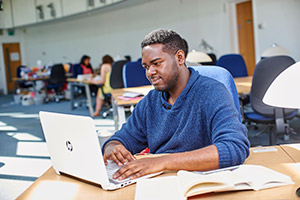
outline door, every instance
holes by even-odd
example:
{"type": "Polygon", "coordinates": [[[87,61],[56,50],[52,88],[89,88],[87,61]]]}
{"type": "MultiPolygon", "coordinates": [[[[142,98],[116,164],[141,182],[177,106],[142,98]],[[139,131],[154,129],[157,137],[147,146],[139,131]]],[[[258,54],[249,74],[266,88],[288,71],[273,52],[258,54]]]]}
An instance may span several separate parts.
{"type": "Polygon", "coordinates": [[[253,24],[252,5],[252,1],[249,1],[245,2],[236,4],[237,20],[238,29],[239,51],[240,53],[243,57],[245,61],[249,75],[253,75],[253,74],[255,67],[255,56],[254,39],[253,24]]]}
{"type": "Polygon", "coordinates": [[[5,65],[6,74],[6,78],[7,88],[9,92],[11,92],[15,90],[15,82],[13,81],[13,77],[17,77],[17,69],[21,64],[21,60],[20,47],[19,43],[7,43],[2,45],[3,47],[3,53],[5,65]]]}

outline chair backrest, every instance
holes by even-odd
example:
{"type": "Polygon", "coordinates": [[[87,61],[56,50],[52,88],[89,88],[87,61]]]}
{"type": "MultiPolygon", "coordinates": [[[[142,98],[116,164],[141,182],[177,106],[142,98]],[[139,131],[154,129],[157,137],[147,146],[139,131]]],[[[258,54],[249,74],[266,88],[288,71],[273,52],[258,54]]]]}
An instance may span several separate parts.
{"type": "Polygon", "coordinates": [[[141,59],[138,60],[134,62],[130,62],[126,63],[123,69],[123,78],[124,86],[125,88],[130,87],[135,87],[147,85],[151,85],[145,74],[145,70],[142,66],[141,59]]]}
{"type": "Polygon", "coordinates": [[[200,75],[206,76],[216,80],[220,82],[224,85],[231,95],[235,106],[239,114],[239,118],[241,122],[241,118],[240,105],[239,98],[235,83],[231,74],[225,69],[220,67],[214,66],[193,66],[192,68],[199,72],[200,75]]]}
{"type": "Polygon", "coordinates": [[[83,74],[83,70],[80,64],[78,63],[76,64],[74,64],[71,69],[72,72],[72,76],[73,78],[77,78],[78,75],[83,74]]]}
{"type": "Polygon", "coordinates": [[[117,61],[112,64],[112,68],[110,78],[110,84],[113,89],[122,88],[124,88],[123,77],[123,66],[129,61],[125,60],[120,60],[118,61],[117,61]]]}
{"type": "MultiPolygon", "coordinates": [[[[250,94],[250,99],[251,105],[253,110],[258,113],[267,117],[274,117],[274,110],[277,108],[264,104],[262,100],[267,90],[276,77],[283,71],[290,66],[296,62],[289,56],[273,56],[275,57],[270,57],[263,59],[256,65],[255,70],[253,76],[251,89],[250,94]]],[[[290,109],[285,109],[285,115],[289,115],[296,110],[290,109]]]]}
{"type": "Polygon", "coordinates": [[[55,64],[57,65],[53,65],[51,69],[50,79],[50,83],[53,84],[60,84],[65,82],[66,80],[66,76],[64,68],[62,64],[55,64]]]}
{"type": "Polygon", "coordinates": [[[220,57],[217,61],[216,65],[219,66],[223,67],[229,71],[232,75],[234,78],[239,77],[244,77],[248,76],[247,70],[245,62],[243,58],[240,54],[228,54],[220,57]]]}

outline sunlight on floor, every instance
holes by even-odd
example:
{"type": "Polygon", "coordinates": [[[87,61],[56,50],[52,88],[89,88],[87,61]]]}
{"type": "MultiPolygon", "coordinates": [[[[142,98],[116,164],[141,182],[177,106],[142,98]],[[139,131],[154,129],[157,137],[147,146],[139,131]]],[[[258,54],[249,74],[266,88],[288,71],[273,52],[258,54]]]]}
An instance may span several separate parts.
{"type": "Polygon", "coordinates": [[[39,118],[39,115],[37,114],[32,114],[16,113],[0,113],[0,116],[6,116],[14,118],[25,118],[23,119],[28,118],[39,118]]]}
{"type": "Polygon", "coordinates": [[[34,156],[49,157],[49,155],[46,143],[44,142],[18,142],[17,147],[17,152],[16,154],[20,156],[34,156]]]}
{"type": "Polygon", "coordinates": [[[13,132],[9,132],[11,133],[7,133],[7,135],[12,137],[18,140],[27,141],[42,141],[42,139],[33,135],[29,133],[13,132]]]}
{"type": "Polygon", "coordinates": [[[102,126],[100,125],[105,126],[114,126],[114,121],[110,119],[94,119],[95,125],[98,126],[102,126]]]}
{"type": "Polygon", "coordinates": [[[3,175],[21,176],[28,177],[33,177],[37,178],[43,173],[51,166],[51,162],[50,159],[45,159],[29,158],[9,157],[0,157],[1,162],[5,163],[5,165],[4,166],[0,168],[0,174],[3,175]]]}
{"type": "Polygon", "coordinates": [[[6,126],[8,125],[1,126],[0,124],[0,131],[17,131],[17,128],[13,126],[6,126]]]}

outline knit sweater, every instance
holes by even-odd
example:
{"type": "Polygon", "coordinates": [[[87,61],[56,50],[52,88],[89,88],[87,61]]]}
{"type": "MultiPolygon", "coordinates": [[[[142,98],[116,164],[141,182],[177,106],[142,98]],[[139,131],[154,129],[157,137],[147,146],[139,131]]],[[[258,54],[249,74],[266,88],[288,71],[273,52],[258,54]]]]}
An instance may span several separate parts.
{"type": "Polygon", "coordinates": [[[137,153],[149,146],[150,153],[172,153],[189,151],[199,149],[212,144],[216,146],[219,154],[219,168],[235,165],[242,164],[249,154],[249,142],[247,138],[247,129],[239,120],[238,113],[235,107],[232,99],[229,93],[223,84],[213,79],[201,75],[193,69],[189,68],[191,75],[189,80],[185,88],[178,97],[173,105],[168,103],[168,93],[154,90],[150,91],[137,105],[128,120],[104,145],[111,140],[116,140],[120,142],[133,154],[137,153]]]}

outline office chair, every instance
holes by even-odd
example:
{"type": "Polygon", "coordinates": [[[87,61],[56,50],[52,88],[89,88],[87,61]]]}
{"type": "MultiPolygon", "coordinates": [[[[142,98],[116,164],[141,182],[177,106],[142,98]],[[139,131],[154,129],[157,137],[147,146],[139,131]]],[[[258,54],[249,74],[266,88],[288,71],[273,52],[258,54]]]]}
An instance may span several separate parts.
{"type": "Polygon", "coordinates": [[[219,58],[216,64],[218,66],[224,67],[226,69],[232,74],[233,78],[240,77],[244,77],[248,76],[248,74],[245,62],[243,58],[240,54],[226,54],[228,55],[224,55],[219,58]]]}
{"type": "Polygon", "coordinates": [[[136,60],[138,61],[133,62],[129,62],[124,65],[123,70],[123,78],[124,86],[125,88],[130,87],[135,87],[147,85],[151,85],[150,81],[147,78],[145,74],[145,70],[142,66],[141,61],[141,59],[136,60]]]}
{"type": "Polygon", "coordinates": [[[237,90],[232,76],[229,71],[223,68],[221,68],[217,66],[193,66],[192,68],[199,72],[200,75],[206,76],[216,80],[222,83],[226,88],[231,95],[233,100],[233,102],[239,114],[239,118],[241,122],[241,114],[239,98],[237,90]]]}
{"type": "Polygon", "coordinates": [[[249,122],[259,123],[267,126],[256,135],[259,135],[269,129],[270,132],[269,137],[269,141],[270,145],[274,145],[276,142],[276,136],[283,134],[288,137],[288,134],[293,132],[288,125],[287,120],[292,119],[297,113],[295,109],[289,109],[277,107],[270,106],[265,104],[262,100],[267,90],[276,77],[283,71],[290,66],[296,62],[290,57],[286,56],[276,56],[263,59],[257,64],[253,75],[251,91],[250,92],[250,101],[253,112],[248,112],[244,113],[245,120],[249,122]]]}
{"type": "Polygon", "coordinates": [[[64,68],[62,64],[55,64],[57,65],[53,65],[51,70],[50,77],[47,84],[47,95],[44,100],[46,103],[50,101],[50,98],[48,92],[52,92],[54,95],[54,99],[57,103],[62,99],[64,98],[64,92],[63,92],[66,81],[66,77],[64,68]]]}
{"type": "Polygon", "coordinates": [[[129,61],[126,60],[121,60],[117,61],[112,64],[112,68],[110,78],[110,84],[113,89],[122,88],[124,88],[123,75],[123,69],[124,65],[129,61]]]}

